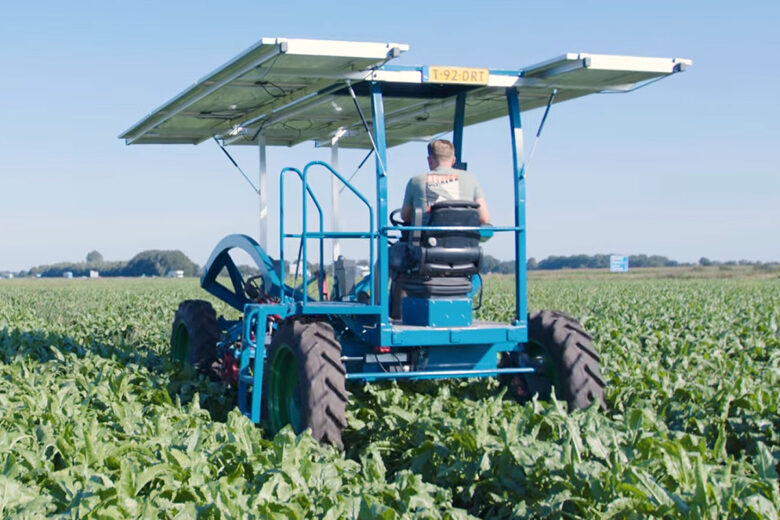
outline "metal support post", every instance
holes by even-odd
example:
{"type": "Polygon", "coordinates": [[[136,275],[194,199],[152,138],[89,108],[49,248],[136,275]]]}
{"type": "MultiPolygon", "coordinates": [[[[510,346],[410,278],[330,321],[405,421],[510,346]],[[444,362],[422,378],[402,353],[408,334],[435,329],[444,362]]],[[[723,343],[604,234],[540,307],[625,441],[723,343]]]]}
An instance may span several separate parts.
{"type": "MultiPolygon", "coordinates": [[[[331,227],[333,232],[338,233],[340,230],[340,199],[341,183],[335,175],[331,175],[331,194],[332,212],[331,227]]],[[[333,169],[338,172],[339,170],[339,151],[338,142],[335,138],[331,145],[331,157],[330,162],[333,169]]],[[[332,239],[332,250],[333,254],[332,259],[334,265],[340,255],[340,242],[338,238],[332,239]]]]}
{"type": "MultiPolygon", "coordinates": [[[[380,229],[386,225],[388,216],[386,162],[386,143],[383,101],[380,84],[373,81],[370,85],[372,114],[372,127],[374,142],[376,149],[377,229],[380,229]]],[[[379,272],[373,275],[379,276],[379,283],[374,285],[379,287],[379,294],[372,297],[373,303],[381,306],[380,323],[385,324],[389,323],[388,257],[388,248],[387,231],[379,233],[377,245],[379,272]]]]}
{"type": "Polygon", "coordinates": [[[465,111],[466,93],[459,93],[456,97],[455,114],[453,128],[453,144],[455,148],[455,156],[456,160],[455,165],[456,168],[465,170],[466,169],[462,159],[463,132],[465,117],[465,111]]]}
{"type": "Polygon", "coordinates": [[[523,137],[517,88],[508,88],[506,91],[511,135],[515,204],[515,225],[518,229],[515,233],[515,281],[516,303],[516,325],[526,325],[528,312],[527,307],[527,276],[526,253],[525,210],[525,163],[523,159],[523,137]]]}
{"type": "Polygon", "coordinates": [[[268,248],[267,238],[268,236],[268,226],[267,181],[266,144],[264,135],[259,135],[257,140],[259,152],[259,190],[259,232],[258,241],[261,247],[267,252],[268,248]]]}

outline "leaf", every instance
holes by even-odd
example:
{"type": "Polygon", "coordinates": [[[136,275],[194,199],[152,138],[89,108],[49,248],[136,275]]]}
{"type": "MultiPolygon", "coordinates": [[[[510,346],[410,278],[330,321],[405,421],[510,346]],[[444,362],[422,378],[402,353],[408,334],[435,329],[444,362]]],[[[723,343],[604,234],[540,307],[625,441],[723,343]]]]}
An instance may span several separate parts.
{"type": "Polygon", "coordinates": [[[746,507],[751,511],[756,514],[758,518],[769,520],[778,520],[778,510],[777,505],[772,503],[767,497],[757,494],[746,497],[744,501],[746,507]]]}
{"type": "Polygon", "coordinates": [[[4,475],[0,475],[0,515],[11,511],[18,507],[31,502],[37,497],[36,493],[23,484],[4,475]]]}
{"type": "Polygon", "coordinates": [[[51,346],[50,344],[49,349],[57,360],[63,362],[65,361],[65,358],[59,349],[52,345],[51,346]]]}
{"type": "Polygon", "coordinates": [[[726,437],[725,428],[721,426],[718,431],[718,435],[714,445],[713,452],[716,459],[722,461],[727,459],[728,455],[726,449],[726,437]]]}
{"type": "Polygon", "coordinates": [[[773,487],[777,485],[778,474],[776,470],[777,460],[767,446],[761,442],[757,442],[757,461],[756,468],[759,478],[772,482],[773,487]]]}
{"type": "Polygon", "coordinates": [[[141,471],[141,472],[135,479],[135,486],[132,495],[134,497],[138,496],[146,485],[157,478],[161,475],[172,473],[172,469],[166,464],[157,464],[141,471]]]}

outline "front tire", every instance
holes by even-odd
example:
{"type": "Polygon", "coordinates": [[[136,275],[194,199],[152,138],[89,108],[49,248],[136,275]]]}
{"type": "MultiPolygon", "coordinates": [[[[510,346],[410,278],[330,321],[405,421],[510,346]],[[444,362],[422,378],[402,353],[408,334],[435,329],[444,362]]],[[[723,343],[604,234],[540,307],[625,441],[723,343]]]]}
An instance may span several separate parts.
{"type": "Polygon", "coordinates": [[[314,439],[343,449],[342,434],[346,424],[346,413],[347,395],[345,385],[345,370],[341,362],[341,346],[335,337],[333,329],[327,322],[293,319],[283,322],[274,334],[269,351],[264,394],[269,430],[273,434],[289,423],[297,434],[310,427],[314,439]]]}
{"type": "Polygon", "coordinates": [[[201,300],[186,300],[181,302],[175,316],[172,328],[171,341],[171,361],[184,365],[190,365],[197,373],[210,373],[216,358],[216,346],[220,336],[215,310],[209,302],[201,300]]]}
{"type": "Polygon", "coordinates": [[[530,313],[528,323],[528,342],[523,353],[512,353],[502,360],[502,366],[524,366],[531,364],[539,367],[540,371],[534,374],[521,375],[505,377],[502,381],[509,387],[508,394],[523,403],[536,395],[543,399],[549,399],[554,388],[557,397],[566,401],[570,410],[587,408],[594,401],[598,402],[601,409],[607,409],[604,397],[605,382],[600,372],[600,358],[593,344],[590,336],[575,319],[559,311],[546,310],[530,313]]]}

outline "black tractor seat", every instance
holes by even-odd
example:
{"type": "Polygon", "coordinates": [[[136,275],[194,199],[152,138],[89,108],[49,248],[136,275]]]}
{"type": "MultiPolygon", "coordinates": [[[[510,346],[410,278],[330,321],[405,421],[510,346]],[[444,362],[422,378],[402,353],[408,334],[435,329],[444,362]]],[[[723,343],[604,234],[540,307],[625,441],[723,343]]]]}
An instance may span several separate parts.
{"type": "MultiPolygon", "coordinates": [[[[463,297],[472,290],[471,276],[479,272],[482,255],[479,229],[466,231],[460,230],[410,231],[404,265],[399,280],[409,296],[425,298],[438,297],[463,297]]],[[[454,200],[435,203],[431,208],[427,226],[446,227],[479,227],[478,203],[468,201],[454,200]]],[[[416,209],[411,226],[423,226],[422,209],[416,209]]]]}

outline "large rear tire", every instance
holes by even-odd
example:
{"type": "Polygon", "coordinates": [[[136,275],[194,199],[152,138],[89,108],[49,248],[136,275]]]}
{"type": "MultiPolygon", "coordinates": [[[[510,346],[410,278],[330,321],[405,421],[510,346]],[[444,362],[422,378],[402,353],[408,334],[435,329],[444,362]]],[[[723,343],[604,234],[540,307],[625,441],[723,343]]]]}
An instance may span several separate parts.
{"type": "Polygon", "coordinates": [[[289,423],[297,434],[310,427],[314,439],[343,449],[342,434],[346,424],[346,413],[347,395],[345,385],[345,370],[341,362],[341,346],[336,338],[332,326],[326,322],[301,319],[291,319],[281,324],[273,336],[267,359],[264,395],[268,426],[272,435],[289,423]]]}
{"type": "Polygon", "coordinates": [[[189,365],[197,372],[211,375],[216,357],[216,345],[219,340],[220,334],[215,311],[209,302],[201,300],[186,300],[181,302],[175,316],[172,328],[171,341],[171,359],[175,362],[189,365]]]}
{"type": "Polygon", "coordinates": [[[523,403],[536,395],[543,399],[549,399],[554,387],[557,398],[565,400],[570,410],[587,408],[594,401],[599,403],[600,408],[605,409],[604,390],[606,384],[600,372],[600,357],[593,345],[591,337],[575,319],[559,311],[546,310],[530,313],[528,323],[528,341],[524,353],[513,353],[502,360],[501,366],[524,366],[531,364],[539,367],[540,371],[534,374],[506,376],[501,381],[508,386],[508,394],[523,403]]]}

